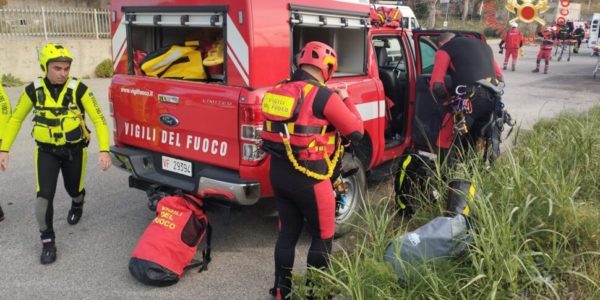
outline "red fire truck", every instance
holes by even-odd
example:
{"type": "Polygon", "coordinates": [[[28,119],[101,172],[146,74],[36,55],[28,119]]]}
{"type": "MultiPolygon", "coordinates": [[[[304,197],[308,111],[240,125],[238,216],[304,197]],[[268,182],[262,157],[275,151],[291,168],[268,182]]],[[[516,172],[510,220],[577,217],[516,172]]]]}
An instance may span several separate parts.
{"type": "Polygon", "coordinates": [[[361,143],[352,145],[343,159],[343,164],[357,166],[359,170],[343,178],[347,191],[337,213],[338,234],[347,231],[363,202],[366,191],[366,176],[377,177],[391,175],[398,160],[410,149],[426,149],[438,133],[442,110],[429,93],[428,79],[432,70],[436,36],[441,32],[410,30],[384,24],[372,25],[371,5],[362,1],[340,0],[112,0],[112,47],[115,73],[110,88],[110,104],[114,125],[114,145],[111,150],[115,164],[131,173],[128,186],[147,191],[151,202],[157,199],[156,195],[176,189],[237,205],[254,205],[259,199],[273,196],[268,177],[269,159],[259,148],[259,134],[262,128],[261,99],[265,90],[290,76],[294,68],[294,57],[307,41],[321,41],[333,46],[338,53],[339,67],[329,86],[346,85],[355,102],[364,122],[365,137],[361,143]],[[135,57],[139,50],[149,53],[171,44],[180,44],[189,39],[223,40],[223,66],[212,71],[206,80],[198,81],[156,78],[138,74],[135,57]]]}

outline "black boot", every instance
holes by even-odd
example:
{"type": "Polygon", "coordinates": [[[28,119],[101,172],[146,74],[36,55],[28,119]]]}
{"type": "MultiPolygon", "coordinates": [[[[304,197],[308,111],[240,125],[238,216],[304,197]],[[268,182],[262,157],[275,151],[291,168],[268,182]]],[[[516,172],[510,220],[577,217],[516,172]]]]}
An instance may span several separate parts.
{"type": "Polygon", "coordinates": [[[82,216],[83,210],[83,201],[82,201],[78,203],[73,201],[70,209],[68,212],[67,222],[71,225],[74,225],[78,223],[82,216]]]}
{"type": "Polygon", "coordinates": [[[0,207],[0,221],[3,221],[4,219],[4,213],[1,206],[0,207]]]}
{"type": "Polygon", "coordinates": [[[41,264],[47,265],[52,263],[56,261],[57,253],[56,255],[57,250],[56,248],[54,239],[45,239],[43,240],[42,241],[42,251],[40,259],[41,264]]]}

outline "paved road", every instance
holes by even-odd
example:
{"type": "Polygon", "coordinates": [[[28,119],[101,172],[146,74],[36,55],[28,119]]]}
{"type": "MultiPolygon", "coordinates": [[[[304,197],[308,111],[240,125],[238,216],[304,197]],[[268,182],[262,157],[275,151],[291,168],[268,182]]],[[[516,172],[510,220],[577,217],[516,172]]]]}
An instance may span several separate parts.
{"type": "MultiPolygon", "coordinates": [[[[63,189],[59,188],[56,195],[54,227],[57,233],[58,261],[50,266],[39,265],[40,243],[36,224],[33,217],[34,182],[33,157],[34,144],[30,136],[31,122],[25,122],[11,153],[10,167],[7,173],[0,174],[0,201],[6,213],[6,220],[0,223],[0,299],[100,299],[107,298],[130,299],[146,298],[163,299],[196,297],[202,299],[270,299],[266,292],[272,283],[272,251],[276,235],[276,221],[273,204],[267,201],[228,215],[224,209],[216,209],[208,213],[214,225],[214,257],[207,272],[188,274],[177,285],[167,288],[149,288],[138,283],[129,275],[127,267],[129,256],[138,238],[154,215],[146,208],[145,193],[127,188],[127,174],[114,168],[103,174],[96,164],[97,152],[96,142],[92,142],[87,178],[87,196],[84,216],[80,224],[73,226],[67,225],[66,216],[70,201],[63,189]]],[[[589,56],[588,48],[569,62],[552,60],[550,74],[531,74],[537,48],[526,48],[526,56],[519,62],[516,72],[507,72],[505,76],[507,84],[505,101],[512,114],[528,129],[537,118],[550,116],[565,109],[584,110],[595,104],[600,104],[600,79],[594,81],[590,75],[596,59],[589,56]]],[[[86,81],[93,89],[107,111],[106,99],[108,80],[93,79],[86,81]]],[[[304,234],[299,244],[296,264],[298,271],[304,264],[309,238],[304,234]]],[[[14,104],[18,98],[21,88],[8,88],[7,91],[14,104]]],[[[389,185],[380,185],[377,194],[389,194],[389,185]]]]}

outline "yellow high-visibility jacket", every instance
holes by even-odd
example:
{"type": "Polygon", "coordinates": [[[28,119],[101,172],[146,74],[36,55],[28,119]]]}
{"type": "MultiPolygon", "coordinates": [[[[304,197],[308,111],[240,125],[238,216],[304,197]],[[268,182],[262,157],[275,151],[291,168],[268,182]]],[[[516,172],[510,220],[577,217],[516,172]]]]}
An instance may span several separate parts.
{"type": "Polygon", "coordinates": [[[0,82],[0,144],[1,144],[3,132],[4,132],[6,125],[11,115],[11,104],[0,82]]]}
{"type": "Polygon", "coordinates": [[[67,137],[74,128],[80,130],[84,138],[75,142],[87,142],[88,134],[84,116],[89,116],[95,128],[100,151],[109,151],[109,134],[107,124],[100,107],[93,94],[87,86],[71,76],[64,85],[57,99],[53,98],[43,78],[38,78],[25,88],[6,126],[0,151],[9,151],[20,129],[22,122],[32,109],[35,109],[34,130],[32,134],[38,143],[51,144],[57,146],[63,146],[70,142],[67,137]]]}

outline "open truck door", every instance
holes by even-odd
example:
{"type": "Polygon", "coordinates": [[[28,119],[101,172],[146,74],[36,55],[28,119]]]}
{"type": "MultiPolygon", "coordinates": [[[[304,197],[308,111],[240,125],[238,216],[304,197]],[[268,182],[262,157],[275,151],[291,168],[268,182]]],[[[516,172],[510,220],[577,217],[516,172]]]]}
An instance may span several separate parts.
{"type": "MultiPolygon", "coordinates": [[[[415,51],[416,79],[415,88],[416,92],[415,105],[415,110],[412,127],[412,142],[415,148],[433,153],[436,149],[436,140],[440,130],[446,109],[442,104],[442,99],[437,99],[429,88],[429,84],[434,65],[434,57],[438,47],[438,41],[441,34],[447,32],[452,32],[464,36],[485,40],[482,34],[473,32],[446,30],[414,30],[412,36],[414,43],[415,51]]],[[[446,75],[445,81],[447,89],[451,89],[452,83],[449,75],[446,75]]]]}

